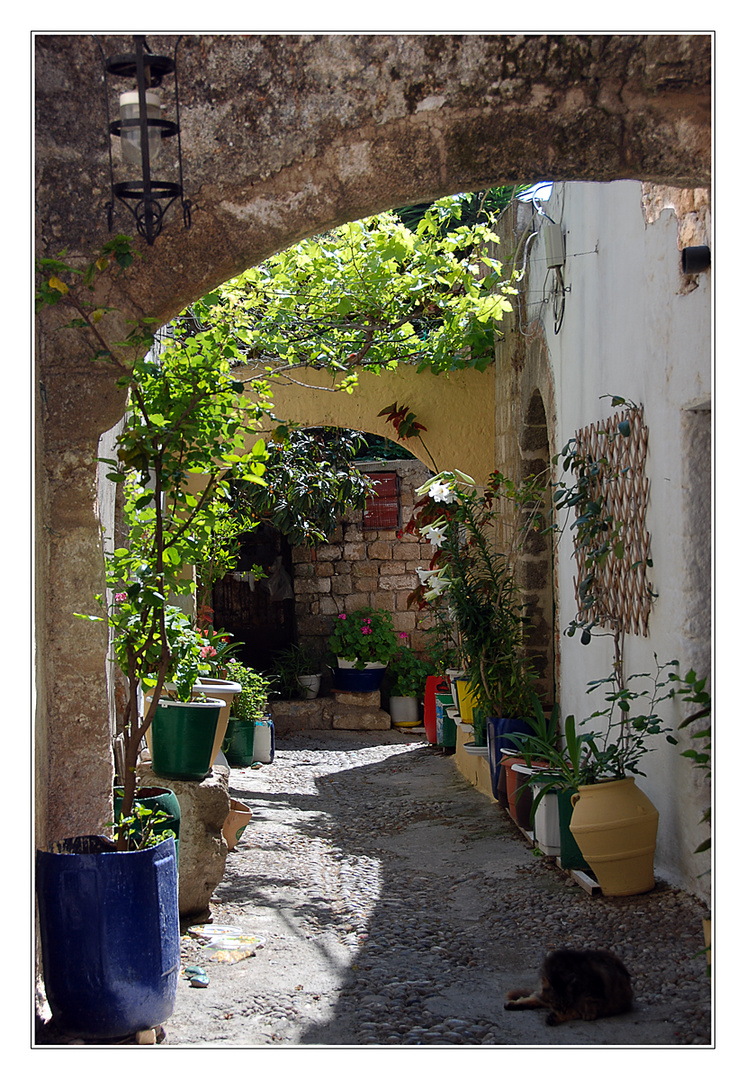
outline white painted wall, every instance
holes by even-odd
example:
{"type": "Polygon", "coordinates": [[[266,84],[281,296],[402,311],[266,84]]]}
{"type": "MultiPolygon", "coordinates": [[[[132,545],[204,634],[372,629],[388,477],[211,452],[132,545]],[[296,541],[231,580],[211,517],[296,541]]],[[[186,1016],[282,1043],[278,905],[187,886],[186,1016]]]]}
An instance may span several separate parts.
{"type": "MultiPolygon", "coordinates": [[[[610,183],[556,185],[545,212],[564,229],[566,253],[564,276],[567,292],[563,325],[555,335],[551,304],[541,308],[556,393],[555,453],[582,426],[607,417],[614,411],[603,395],[616,394],[642,404],[649,433],[647,472],[651,482],[646,524],[651,535],[654,567],[648,573],[658,597],[653,606],[648,638],[627,637],[626,674],[651,671],[654,651],[661,661],[680,659],[682,673],[693,665],[700,675],[710,672],[709,581],[709,405],[711,386],[711,271],[698,275],[698,287],[687,292],[681,272],[675,213],[667,210],[652,224],[645,222],[639,182],[610,183]]],[[[642,766],[648,777],[638,781],[660,812],[656,870],[663,877],[706,897],[710,879],[698,877],[710,863],[706,855],[691,855],[706,833],[698,823],[709,796],[701,777],[677,749],[662,741],[642,766]]],[[[598,704],[586,694],[587,682],[610,673],[612,652],[608,638],[587,645],[560,635],[560,698],[563,715],[588,716],[598,704]]],[[[559,627],[562,632],[575,613],[571,539],[567,535],[560,545],[558,569],[559,627]]],[[[548,295],[543,240],[539,236],[531,255],[529,303],[548,295]]],[[[674,726],[680,714],[670,712],[674,726]]]]}

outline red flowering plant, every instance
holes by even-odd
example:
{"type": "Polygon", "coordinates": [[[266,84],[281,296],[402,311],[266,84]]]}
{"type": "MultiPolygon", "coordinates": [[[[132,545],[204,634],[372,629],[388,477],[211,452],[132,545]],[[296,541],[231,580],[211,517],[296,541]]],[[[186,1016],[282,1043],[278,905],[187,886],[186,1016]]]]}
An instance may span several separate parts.
{"type": "Polygon", "coordinates": [[[232,636],[223,629],[216,629],[209,624],[197,631],[200,641],[200,673],[209,677],[221,677],[224,673],[229,660],[233,659],[236,651],[239,647],[240,643],[232,641],[232,636]]]}
{"type": "Polygon", "coordinates": [[[349,662],[355,661],[356,668],[362,670],[366,663],[379,663],[387,665],[396,653],[399,646],[390,612],[371,608],[364,608],[354,612],[339,615],[329,642],[330,651],[336,656],[349,662]]]}

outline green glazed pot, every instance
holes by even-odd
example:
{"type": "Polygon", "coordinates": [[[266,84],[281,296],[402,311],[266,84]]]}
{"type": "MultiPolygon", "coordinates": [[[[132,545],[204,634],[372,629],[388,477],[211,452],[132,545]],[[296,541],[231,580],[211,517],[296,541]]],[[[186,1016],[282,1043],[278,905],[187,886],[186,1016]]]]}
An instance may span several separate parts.
{"type": "Polygon", "coordinates": [[[160,699],[151,728],[151,754],[153,771],[156,775],[178,780],[203,780],[210,771],[212,750],[223,701],[209,698],[205,701],[180,702],[160,699]]]}
{"type": "Polygon", "coordinates": [[[239,720],[232,717],[229,721],[223,745],[223,752],[229,765],[234,768],[244,768],[250,766],[253,762],[255,719],[239,720]]]}
{"type": "Polygon", "coordinates": [[[559,790],[557,795],[560,835],[560,862],[563,869],[591,870],[584,858],[576,841],[570,830],[570,823],[573,812],[571,800],[573,792],[569,790],[559,790]]]}

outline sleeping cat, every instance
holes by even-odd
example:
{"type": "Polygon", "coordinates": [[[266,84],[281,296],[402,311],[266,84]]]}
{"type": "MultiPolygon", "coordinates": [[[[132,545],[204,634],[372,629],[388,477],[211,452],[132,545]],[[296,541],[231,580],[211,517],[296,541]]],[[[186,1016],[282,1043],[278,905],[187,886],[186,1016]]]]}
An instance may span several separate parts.
{"type": "Polygon", "coordinates": [[[540,989],[534,992],[516,990],[508,992],[505,1009],[512,1010],[548,1007],[547,1025],[553,1026],[574,1019],[592,1020],[629,1011],[632,1005],[632,991],[629,973],[617,957],[605,950],[585,950],[559,949],[548,954],[543,964],[541,974],[542,984],[540,989]]]}

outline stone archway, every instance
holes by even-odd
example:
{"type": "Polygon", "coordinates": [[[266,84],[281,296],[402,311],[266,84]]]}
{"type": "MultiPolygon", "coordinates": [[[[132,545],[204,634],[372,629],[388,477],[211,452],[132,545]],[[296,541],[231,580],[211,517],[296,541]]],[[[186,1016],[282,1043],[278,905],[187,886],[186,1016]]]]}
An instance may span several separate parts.
{"type": "MultiPolygon", "coordinates": [[[[624,178],[695,187],[708,184],[710,173],[710,35],[466,35],[187,35],[180,46],[180,85],[186,185],[194,205],[192,230],[182,230],[176,215],[128,275],[110,282],[96,299],[117,310],[102,327],[111,342],[122,338],[130,318],[146,314],[164,323],[193,299],[253,263],[303,237],[390,206],[493,184],[539,178],[606,181],[624,178]]],[[[37,326],[36,484],[37,818],[39,843],[66,835],[97,831],[109,812],[111,771],[102,634],[71,617],[102,586],[102,564],[95,487],[98,438],[119,420],[125,403],[110,371],[92,365],[78,338],[51,311],[37,326]]],[[[37,254],[88,257],[106,238],[104,210],[108,192],[108,158],[98,47],[90,34],[42,34],[35,37],[37,254]]],[[[105,55],[129,51],[130,39],[110,35],[101,40],[105,55]]],[[[171,53],[173,37],[150,39],[152,50],[171,53]]],[[[121,211],[115,228],[132,230],[121,211]]]]}

